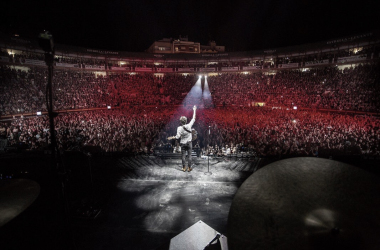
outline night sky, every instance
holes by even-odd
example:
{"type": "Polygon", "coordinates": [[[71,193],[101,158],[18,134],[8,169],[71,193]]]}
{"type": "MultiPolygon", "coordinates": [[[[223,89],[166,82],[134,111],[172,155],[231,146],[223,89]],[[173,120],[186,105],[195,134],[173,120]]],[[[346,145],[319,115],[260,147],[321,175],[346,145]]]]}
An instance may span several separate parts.
{"type": "Polygon", "coordinates": [[[228,0],[223,1],[145,0],[128,1],[130,0],[78,1],[66,0],[62,1],[2,0],[0,11],[0,31],[7,34],[18,34],[22,37],[29,38],[36,38],[39,32],[45,29],[50,31],[53,35],[56,43],[99,49],[141,52],[148,48],[154,41],[165,37],[170,38],[188,35],[190,41],[195,41],[205,45],[210,40],[215,40],[217,44],[226,46],[226,51],[242,51],[271,48],[315,42],[357,34],[379,29],[380,12],[375,1],[362,0],[355,2],[351,1],[271,0],[250,1],[228,0]]]}

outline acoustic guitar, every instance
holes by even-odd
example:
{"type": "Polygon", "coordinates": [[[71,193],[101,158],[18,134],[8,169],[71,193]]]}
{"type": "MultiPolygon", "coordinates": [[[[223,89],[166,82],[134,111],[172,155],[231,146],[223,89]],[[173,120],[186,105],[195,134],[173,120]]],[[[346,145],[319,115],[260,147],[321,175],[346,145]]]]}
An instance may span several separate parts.
{"type": "MultiPolygon", "coordinates": [[[[198,134],[196,130],[192,128],[191,132],[192,134],[192,141],[195,141],[197,138],[197,134],[198,134]]],[[[170,136],[172,137],[168,137],[167,140],[170,140],[175,139],[175,136],[170,136]]]]}

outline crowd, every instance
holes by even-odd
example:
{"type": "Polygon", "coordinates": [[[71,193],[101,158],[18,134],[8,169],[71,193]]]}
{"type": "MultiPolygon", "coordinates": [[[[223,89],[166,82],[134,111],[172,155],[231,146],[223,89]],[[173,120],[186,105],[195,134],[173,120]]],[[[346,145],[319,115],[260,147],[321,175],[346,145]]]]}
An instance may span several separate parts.
{"type": "MultiPolygon", "coordinates": [[[[168,75],[164,77],[157,77],[152,74],[115,74],[104,77],[96,75],[90,72],[85,72],[65,70],[55,70],[53,77],[54,109],[59,110],[93,108],[110,106],[115,107],[124,107],[132,105],[142,105],[181,104],[184,95],[191,89],[195,82],[195,77],[188,77],[180,75],[168,75]]],[[[21,113],[33,113],[46,110],[45,99],[45,91],[47,80],[47,73],[44,69],[38,68],[34,68],[27,72],[5,66],[0,66],[0,115],[7,115],[21,113]]]]}
{"type": "MultiPolygon", "coordinates": [[[[179,117],[185,113],[191,119],[191,107],[195,104],[200,106],[196,127],[200,136],[195,143],[206,153],[225,155],[243,152],[254,152],[261,155],[302,155],[325,156],[331,154],[360,154],[379,155],[379,120],[370,116],[355,116],[321,113],[315,111],[321,109],[380,112],[379,63],[367,63],[344,69],[329,66],[318,67],[305,70],[281,70],[273,74],[262,72],[244,74],[240,73],[228,73],[208,76],[207,82],[211,95],[211,99],[202,98],[201,89],[206,89],[206,79],[202,78],[200,86],[194,84],[199,80],[197,75],[168,74],[156,76],[150,73],[128,74],[116,73],[105,76],[95,74],[91,72],[72,70],[55,70],[53,77],[53,101],[55,110],[69,110],[112,106],[111,110],[84,112],[69,112],[61,114],[55,119],[59,146],[61,150],[70,150],[79,149],[85,146],[96,146],[107,152],[123,151],[134,153],[151,153],[156,147],[178,148],[174,142],[170,143],[165,138],[175,134],[179,117]],[[265,108],[255,106],[259,103],[265,103],[265,108]],[[301,111],[300,108],[309,108],[310,111],[301,111]]],[[[45,93],[47,78],[47,71],[39,66],[25,71],[7,66],[0,66],[0,115],[8,115],[22,113],[32,113],[46,110],[45,93]]],[[[26,119],[13,119],[11,123],[0,123],[0,132],[2,137],[8,139],[8,146],[21,146],[33,150],[44,149],[49,141],[48,119],[44,117],[33,117],[26,119]]]]}
{"type": "MultiPolygon", "coordinates": [[[[137,108],[110,110],[68,113],[62,114],[55,118],[55,126],[59,148],[62,150],[77,150],[85,146],[98,146],[107,152],[123,151],[132,152],[142,152],[146,146],[150,148],[152,143],[164,125],[167,117],[171,111],[163,108],[159,109],[141,110],[137,108]]],[[[2,124],[6,132],[6,136],[9,146],[18,146],[22,145],[33,150],[46,148],[50,139],[49,122],[47,116],[43,116],[26,119],[15,119],[9,124],[2,124]]]]}
{"type": "MultiPolygon", "coordinates": [[[[111,84],[108,80],[100,76],[100,78],[91,73],[86,73],[75,71],[55,71],[53,78],[53,95],[54,109],[59,110],[88,108],[99,107],[105,107],[112,104],[116,105],[118,100],[116,100],[111,84]]],[[[0,114],[5,115],[21,113],[34,113],[38,111],[46,111],[46,100],[45,96],[47,79],[47,70],[36,68],[28,72],[17,69],[10,68],[6,66],[0,66],[0,114]]]]}
{"type": "Polygon", "coordinates": [[[306,71],[298,70],[286,70],[278,71],[277,74],[269,75],[261,73],[249,74],[225,74],[209,77],[208,80],[214,103],[217,105],[242,105],[247,106],[257,102],[264,102],[267,106],[292,108],[295,106],[299,107],[323,109],[347,110],[380,112],[380,79],[379,75],[380,69],[379,64],[365,64],[352,68],[346,68],[342,71],[337,67],[327,67],[313,68],[306,71]]]}
{"type": "MultiPolygon", "coordinates": [[[[228,73],[209,76],[207,81],[211,94],[213,104],[221,106],[253,106],[262,101],[266,106],[292,108],[296,106],[302,108],[345,110],[373,112],[380,112],[380,104],[379,63],[373,64],[362,64],[355,67],[342,70],[337,67],[320,67],[307,70],[282,70],[273,75],[261,72],[245,74],[239,73],[228,73]]],[[[197,75],[166,74],[160,77],[150,73],[128,74],[111,74],[107,76],[98,76],[93,73],[73,70],[55,70],[53,78],[54,108],[59,110],[91,108],[111,106],[116,107],[124,107],[134,105],[180,105],[198,79],[197,75]]],[[[45,88],[47,80],[47,73],[45,69],[36,67],[31,69],[27,72],[4,66],[0,66],[0,114],[5,115],[21,113],[33,113],[37,111],[45,111],[45,88]]],[[[202,87],[206,81],[202,78],[202,87]]]]}
{"type": "MultiPolygon", "coordinates": [[[[218,155],[225,155],[244,152],[254,152],[261,156],[276,156],[287,155],[328,157],[332,155],[380,155],[380,118],[368,116],[355,116],[315,112],[265,108],[265,107],[221,107],[213,109],[198,109],[197,118],[194,128],[198,131],[198,139],[193,143],[200,147],[204,153],[211,152],[218,155]]],[[[80,150],[85,146],[97,146],[106,152],[128,152],[136,154],[143,153],[148,154],[153,152],[156,147],[175,148],[179,142],[167,141],[167,137],[175,135],[180,116],[185,115],[191,118],[191,108],[159,107],[148,107],[136,106],[131,108],[97,111],[64,113],[55,118],[58,145],[61,150],[80,150]]],[[[41,150],[46,148],[50,137],[49,126],[47,117],[34,117],[27,119],[15,119],[10,123],[0,124],[0,130],[4,138],[8,139],[8,146],[21,146],[33,150],[41,150]]]]}
{"type": "Polygon", "coordinates": [[[380,120],[374,117],[362,116],[353,116],[323,113],[310,111],[303,111],[276,109],[271,109],[255,107],[253,108],[219,108],[216,113],[211,109],[205,110],[205,120],[211,124],[211,137],[209,141],[211,145],[233,150],[233,145],[247,149],[251,149],[263,156],[284,155],[315,156],[324,156],[346,154],[366,154],[379,155],[380,151],[380,120]]]}

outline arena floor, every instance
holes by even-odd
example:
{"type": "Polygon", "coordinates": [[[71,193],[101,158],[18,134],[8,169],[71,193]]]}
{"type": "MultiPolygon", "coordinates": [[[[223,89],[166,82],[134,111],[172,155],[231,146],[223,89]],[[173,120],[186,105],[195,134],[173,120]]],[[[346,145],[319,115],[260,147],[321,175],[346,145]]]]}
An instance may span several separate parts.
{"type": "MultiPolygon", "coordinates": [[[[194,169],[190,172],[182,172],[180,158],[166,158],[151,156],[99,155],[89,156],[80,152],[65,152],[61,157],[67,172],[65,176],[65,196],[67,201],[64,206],[60,199],[61,183],[55,176],[51,156],[42,153],[24,152],[25,153],[0,154],[0,172],[3,179],[7,177],[31,179],[40,184],[41,191],[34,203],[18,216],[0,228],[1,249],[26,249],[32,246],[37,249],[155,249],[159,250],[166,249],[171,239],[200,220],[227,237],[227,220],[230,207],[235,194],[243,182],[258,169],[279,159],[265,158],[216,158],[209,161],[211,175],[204,174],[208,171],[208,158],[195,158],[194,169]]],[[[379,157],[343,157],[335,159],[361,168],[380,177],[379,157]]]]}
{"type": "Polygon", "coordinates": [[[214,159],[210,159],[210,176],[204,173],[208,171],[207,159],[198,159],[193,170],[189,172],[182,172],[180,159],[162,159],[150,157],[140,157],[128,159],[121,158],[116,167],[126,170],[124,174],[119,180],[115,192],[110,196],[109,201],[105,206],[95,223],[83,224],[74,228],[75,241],[80,249],[155,249],[166,243],[173,237],[200,220],[204,222],[219,232],[226,234],[228,213],[234,195],[241,184],[254,170],[254,161],[218,161],[214,159]]]}
{"type": "MultiPolygon", "coordinates": [[[[65,249],[69,248],[78,249],[156,249],[169,243],[170,239],[201,220],[222,234],[226,234],[228,213],[234,196],[239,187],[258,167],[260,159],[210,159],[209,164],[211,175],[205,174],[208,170],[208,163],[207,158],[196,158],[192,172],[182,172],[180,159],[164,159],[152,156],[124,157],[96,157],[88,158],[78,154],[70,157],[65,157],[67,167],[71,172],[66,191],[70,213],[69,222],[69,230],[65,230],[62,222],[59,217],[59,211],[52,211],[51,200],[53,193],[48,193],[44,188],[52,185],[39,180],[37,174],[29,177],[37,180],[41,186],[41,194],[34,204],[22,214],[1,229],[1,237],[8,249],[18,249],[31,245],[38,246],[42,249],[52,247],[65,249]],[[20,241],[16,240],[21,236],[26,240],[20,241]],[[93,181],[91,186],[90,167],[93,181]]],[[[34,162],[36,168],[49,168],[41,165],[37,159],[18,158],[13,163],[18,162],[21,168],[27,162],[34,162]]],[[[49,165],[46,160],[44,164],[49,165]]]]}

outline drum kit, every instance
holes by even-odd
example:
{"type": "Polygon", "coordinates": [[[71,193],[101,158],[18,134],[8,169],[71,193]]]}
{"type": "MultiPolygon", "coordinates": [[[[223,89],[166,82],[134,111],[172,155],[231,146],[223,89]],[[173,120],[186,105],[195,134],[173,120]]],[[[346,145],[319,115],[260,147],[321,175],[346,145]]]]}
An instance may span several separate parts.
{"type": "MultiPolygon", "coordinates": [[[[261,249],[380,249],[380,178],[351,165],[327,159],[300,157],[278,161],[265,166],[250,176],[241,186],[233,199],[228,218],[228,246],[229,250],[261,249]]],[[[22,179],[0,180],[0,227],[14,218],[32,204],[39,194],[40,186],[34,181],[22,179]]]]}
{"type": "Polygon", "coordinates": [[[26,179],[5,179],[0,181],[0,227],[4,225],[22,212],[33,203],[38,196],[40,191],[40,185],[34,181],[26,179]]]}
{"type": "Polygon", "coordinates": [[[235,196],[230,209],[228,221],[228,244],[230,250],[259,249],[380,249],[380,179],[365,171],[347,164],[326,159],[301,157],[283,160],[272,163],[264,167],[253,174],[242,184],[235,196]]]}

